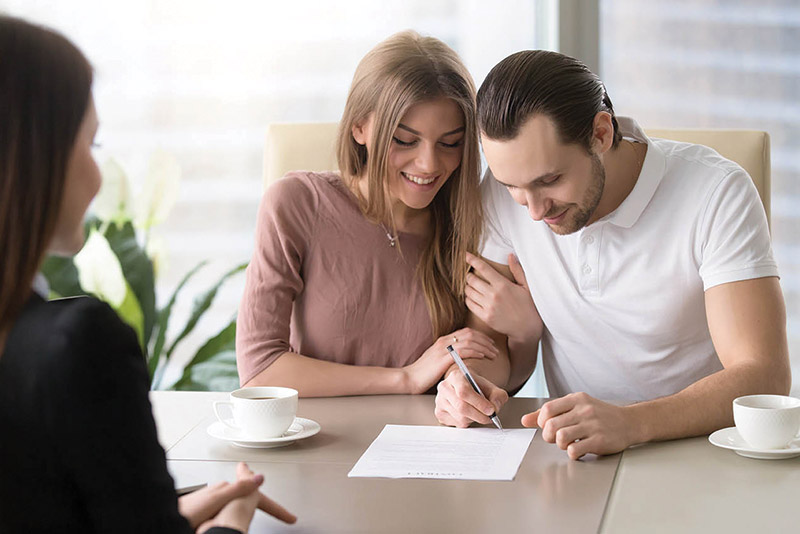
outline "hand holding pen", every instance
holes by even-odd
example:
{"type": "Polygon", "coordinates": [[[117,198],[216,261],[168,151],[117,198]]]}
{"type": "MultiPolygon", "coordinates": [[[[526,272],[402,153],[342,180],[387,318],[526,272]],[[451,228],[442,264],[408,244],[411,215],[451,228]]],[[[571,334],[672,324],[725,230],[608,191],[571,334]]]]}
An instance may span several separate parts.
{"type": "Polygon", "coordinates": [[[465,428],[475,422],[482,424],[490,423],[492,415],[496,417],[496,412],[508,399],[508,395],[504,390],[477,374],[472,374],[469,369],[464,373],[453,354],[461,360],[457,350],[453,348],[452,352],[448,351],[459,369],[448,373],[445,379],[438,384],[437,391],[435,415],[440,423],[450,426],[465,428]],[[474,387],[470,382],[471,377],[474,387]]]}

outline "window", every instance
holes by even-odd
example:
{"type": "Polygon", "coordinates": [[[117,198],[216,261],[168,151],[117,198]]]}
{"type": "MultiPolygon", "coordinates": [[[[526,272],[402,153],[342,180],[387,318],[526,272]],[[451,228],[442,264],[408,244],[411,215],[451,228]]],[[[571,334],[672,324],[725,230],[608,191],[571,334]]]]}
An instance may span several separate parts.
{"type": "MultiPolygon", "coordinates": [[[[600,17],[601,74],[619,114],[633,116],[645,127],[745,128],[768,131],[771,137],[772,187],[772,227],[773,247],[781,275],[781,284],[787,304],[789,341],[794,376],[800,376],[800,164],[796,155],[800,152],[800,9],[793,0],[766,0],[756,3],[745,0],[690,2],[642,2],[634,0],[602,0],[600,17]]],[[[800,384],[794,383],[793,394],[800,395],[800,384]]]]}
{"type": "MultiPolygon", "coordinates": [[[[99,161],[112,156],[124,166],[134,186],[143,179],[151,153],[159,147],[176,156],[183,170],[179,201],[166,223],[158,228],[168,251],[168,270],[159,276],[157,294],[162,306],[182,276],[202,259],[214,260],[184,292],[173,317],[178,318],[188,313],[192,295],[208,287],[222,272],[251,257],[257,206],[260,200],[264,132],[268,123],[286,121],[338,121],[357,62],[375,43],[407,27],[442,39],[460,53],[478,84],[497,61],[522,48],[549,47],[547,14],[552,2],[506,1],[501,7],[477,0],[411,0],[404,2],[301,0],[293,2],[217,2],[206,0],[133,1],[109,2],[102,0],[5,0],[5,9],[12,14],[56,28],[78,44],[96,67],[94,94],[101,121],[99,161]]],[[[244,281],[243,275],[225,285],[214,306],[174,357],[177,364],[164,375],[164,385],[177,378],[177,368],[236,312],[244,281]]],[[[181,320],[172,320],[171,329],[179,328],[181,320]]]]}

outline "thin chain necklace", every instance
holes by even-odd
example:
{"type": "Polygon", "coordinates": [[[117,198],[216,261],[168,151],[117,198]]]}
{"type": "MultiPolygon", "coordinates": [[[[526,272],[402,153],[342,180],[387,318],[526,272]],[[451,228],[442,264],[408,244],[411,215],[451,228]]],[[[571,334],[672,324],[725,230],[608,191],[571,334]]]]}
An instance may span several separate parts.
{"type": "Polygon", "coordinates": [[[383,223],[379,223],[381,227],[385,233],[387,238],[389,242],[389,246],[391,247],[395,247],[396,246],[397,236],[392,236],[390,232],[388,230],[384,225],[383,223]]]}

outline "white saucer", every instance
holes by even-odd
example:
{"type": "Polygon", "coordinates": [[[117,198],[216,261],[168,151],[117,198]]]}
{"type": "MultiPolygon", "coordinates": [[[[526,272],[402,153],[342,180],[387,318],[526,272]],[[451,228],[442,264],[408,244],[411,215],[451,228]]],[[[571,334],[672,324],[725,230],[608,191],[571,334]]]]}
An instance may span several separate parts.
{"type": "Polygon", "coordinates": [[[800,456],[800,438],[796,439],[789,443],[785,448],[777,449],[756,449],[746,443],[740,435],[735,427],[730,427],[716,431],[711,434],[708,439],[714,445],[719,447],[733,450],[738,454],[745,457],[759,459],[785,459],[800,456]]]}
{"type": "Polygon", "coordinates": [[[278,437],[268,439],[256,440],[243,435],[241,431],[228,427],[218,420],[211,424],[207,429],[208,434],[218,439],[230,442],[237,446],[251,448],[272,448],[286,446],[298,440],[312,436],[316,434],[321,430],[321,426],[316,422],[312,420],[299,417],[296,417],[289,429],[282,435],[278,437]]]}

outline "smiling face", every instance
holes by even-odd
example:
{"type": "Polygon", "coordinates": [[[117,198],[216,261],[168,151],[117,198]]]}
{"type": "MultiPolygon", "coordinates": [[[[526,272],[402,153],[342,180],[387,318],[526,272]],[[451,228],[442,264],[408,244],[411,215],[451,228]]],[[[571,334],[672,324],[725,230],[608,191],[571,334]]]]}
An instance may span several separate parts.
{"type": "MultiPolygon", "coordinates": [[[[461,163],[465,130],[464,116],[457,103],[448,98],[442,97],[412,105],[402,118],[399,125],[393,134],[388,154],[388,170],[389,190],[395,215],[403,215],[398,212],[406,208],[413,210],[423,210],[431,203],[437,193],[461,163]]],[[[358,144],[367,145],[368,154],[373,152],[370,146],[374,125],[374,118],[371,114],[366,121],[353,127],[353,136],[358,144]]]]}
{"type": "Polygon", "coordinates": [[[564,235],[576,232],[592,221],[603,194],[605,183],[605,171],[599,156],[594,152],[588,154],[584,148],[577,144],[563,144],[551,119],[542,115],[535,115],[524,123],[516,137],[510,140],[499,141],[482,136],[482,143],[487,162],[496,180],[506,186],[513,199],[520,205],[526,206],[532,219],[545,222],[555,233],[564,235]]]}
{"type": "Polygon", "coordinates": [[[52,254],[71,255],[77,253],[82,247],[84,240],[83,217],[91,201],[98,192],[101,184],[101,175],[92,153],[92,149],[98,126],[98,120],[93,100],[90,97],[90,102],[80,127],[68,161],[62,198],[54,234],[49,249],[52,254]]]}

